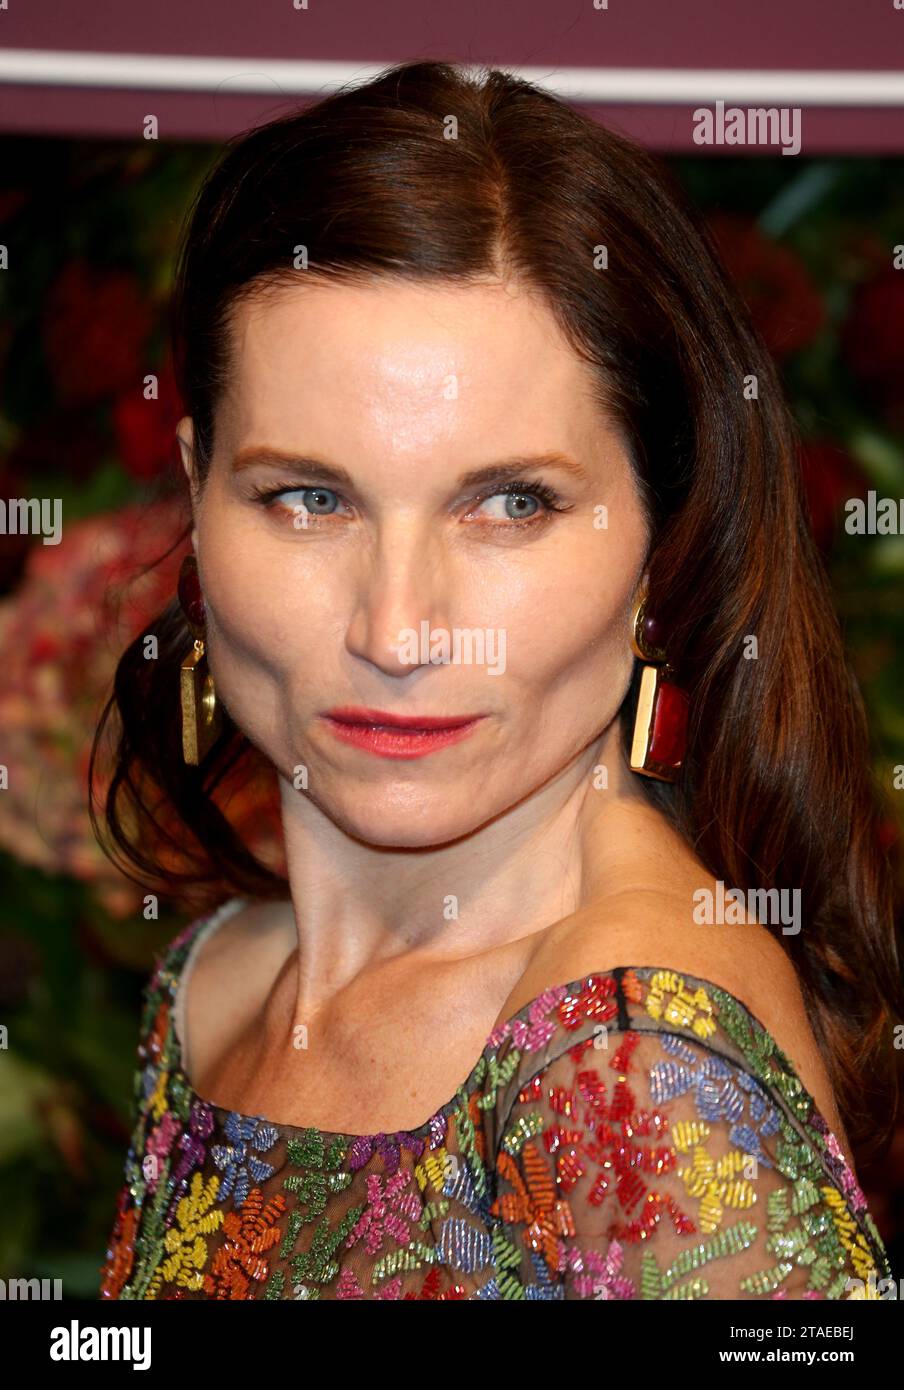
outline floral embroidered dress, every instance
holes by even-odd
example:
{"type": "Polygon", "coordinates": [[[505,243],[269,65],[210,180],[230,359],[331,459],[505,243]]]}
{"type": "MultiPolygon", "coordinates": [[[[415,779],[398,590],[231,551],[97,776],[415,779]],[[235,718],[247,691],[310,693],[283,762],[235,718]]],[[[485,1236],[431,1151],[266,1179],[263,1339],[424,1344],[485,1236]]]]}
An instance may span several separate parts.
{"type": "Polygon", "coordinates": [[[188,926],[161,956],[145,990],[133,1109],[134,1130],[100,1288],[107,1299],[813,1299],[876,1298],[876,1281],[892,1277],[887,1255],[860,1188],[825,1120],[772,1036],[733,995],[705,980],[650,966],[621,967],[550,988],[495,1030],[457,1094],[414,1131],[359,1136],[291,1126],[213,1106],[194,1091],[183,1069],[178,1028],[188,953],[245,901],[236,897],[188,926]]]}

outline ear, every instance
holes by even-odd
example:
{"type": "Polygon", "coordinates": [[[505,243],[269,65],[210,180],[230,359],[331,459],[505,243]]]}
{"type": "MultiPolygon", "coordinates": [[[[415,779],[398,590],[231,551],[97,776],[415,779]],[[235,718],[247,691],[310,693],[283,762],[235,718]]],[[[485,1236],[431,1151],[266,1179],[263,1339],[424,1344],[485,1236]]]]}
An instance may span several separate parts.
{"type": "MultiPolygon", "coordinates": [[[[177,423],[176,436],[180,450],[182,462],[189,486],[193,519],[195,518],[199,493],[198,477],[194,449],[194,439],[193,422],[190,416],[185,416],[177,423]]],[[[195,525],[191,534],[193,548],[197,549],[197,529],[195,525]]]]}

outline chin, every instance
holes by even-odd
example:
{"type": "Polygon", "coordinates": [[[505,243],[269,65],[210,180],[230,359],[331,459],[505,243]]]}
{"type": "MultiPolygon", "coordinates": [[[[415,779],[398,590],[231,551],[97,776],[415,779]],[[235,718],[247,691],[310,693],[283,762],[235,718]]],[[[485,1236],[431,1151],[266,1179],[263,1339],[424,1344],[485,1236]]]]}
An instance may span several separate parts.
{"type": "Polygon", "coordinates": [[[470,834],[493,816],[493,810],[475,812],[478,800],[474,798],[457,810],[450,809],[448,803],[418,795],[411,797],[404,805],[358,786],[348,798],[326,798],[318,803],[326,815],[347,834],[367,844],[390,849],[421,849],[447,844],[470,834]]]}

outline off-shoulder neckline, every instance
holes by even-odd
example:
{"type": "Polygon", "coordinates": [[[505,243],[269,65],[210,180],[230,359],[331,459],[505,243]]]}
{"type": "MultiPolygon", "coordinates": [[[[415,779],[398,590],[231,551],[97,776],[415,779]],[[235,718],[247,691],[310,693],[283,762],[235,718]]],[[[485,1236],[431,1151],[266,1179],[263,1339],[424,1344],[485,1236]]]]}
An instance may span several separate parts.
{"type": "MultiPolygon", "coordinates": [[[[756,1033],[769,1040],[770,1053],[800,1086],[800,1098],[808,1103],[808,1115],[818,1115],[827,1133],[833,1133],[794,1066],[769,1030],[736,995],[713,981],[673,967],[631,964],[591,971],[571,980],[547,987],[492,1030],[467,1076],[459,1083],[452,1097],[415,1128],[367,1134],[328,1130],[315,1125],[296,1125],[218,1105],[199,1093],[184,1070],[182,1039],[176,1024],[184,999],[183,988],[187,967],[202,940],[231,915],[232,911],[252,900],[238,896],[226,900],[219,907],[188,924],[166,950],[165,961],[178,945],[188,947],[179,973],[170,971],[169,994],[171,1005],[169,1015],[173,1057],[166,1070],[177,1079],[191,1102],[196,1102],[224,1121],[231,1117],[234,1121],[266,1125],[288,1136],[315,1134],[327,1143],[362,1144],[389,1137],[415,1142],[427,1140],[432,1130],[462,1104],[462,1098],[469,1093],[470,1084],[488,1057],[537,1007],[548,1001],[549,1008],[569,997],[579,996],[593,981],[611,977],[620,985],[626,971],[674,974],[692,986],[699,986],[730,1001],[745,1017],[756,1033]]],[[[567,1051],[581,1041],[578,1037],[562,1050],[567,1051]]],[[[628,1032],[655,1032],[628,1026],[628,1032]]],[[[655,1029],[659,1036],[668,1029],[655,1029]]],[[[675,1036],[685,1036],[679,1029],[675,1036]]]]}

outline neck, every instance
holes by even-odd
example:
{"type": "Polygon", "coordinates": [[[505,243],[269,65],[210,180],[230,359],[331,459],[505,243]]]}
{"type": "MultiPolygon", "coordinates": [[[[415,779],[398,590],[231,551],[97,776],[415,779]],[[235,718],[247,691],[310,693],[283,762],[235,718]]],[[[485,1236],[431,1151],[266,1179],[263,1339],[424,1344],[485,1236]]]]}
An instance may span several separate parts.
{"type": "Polygon", "coordinates": [[[375,966],[406,955],[427,968],[507,947],[634,885],[639,876],[655,887],[656,879],[648,851],[651,839],[673,837],[662,816],[647,801],[635,775],[623,766],[618,725],[614,723],[548,784],[473,832],[450,843],[411,849],[369,844],[343,831],[302,793],[283,782],[282,805],[293,923],[297,936],[298,996],[314,1007],[375,966]],[[599,766],[608,769],[608,787],[599,787],[599,766]]]}

